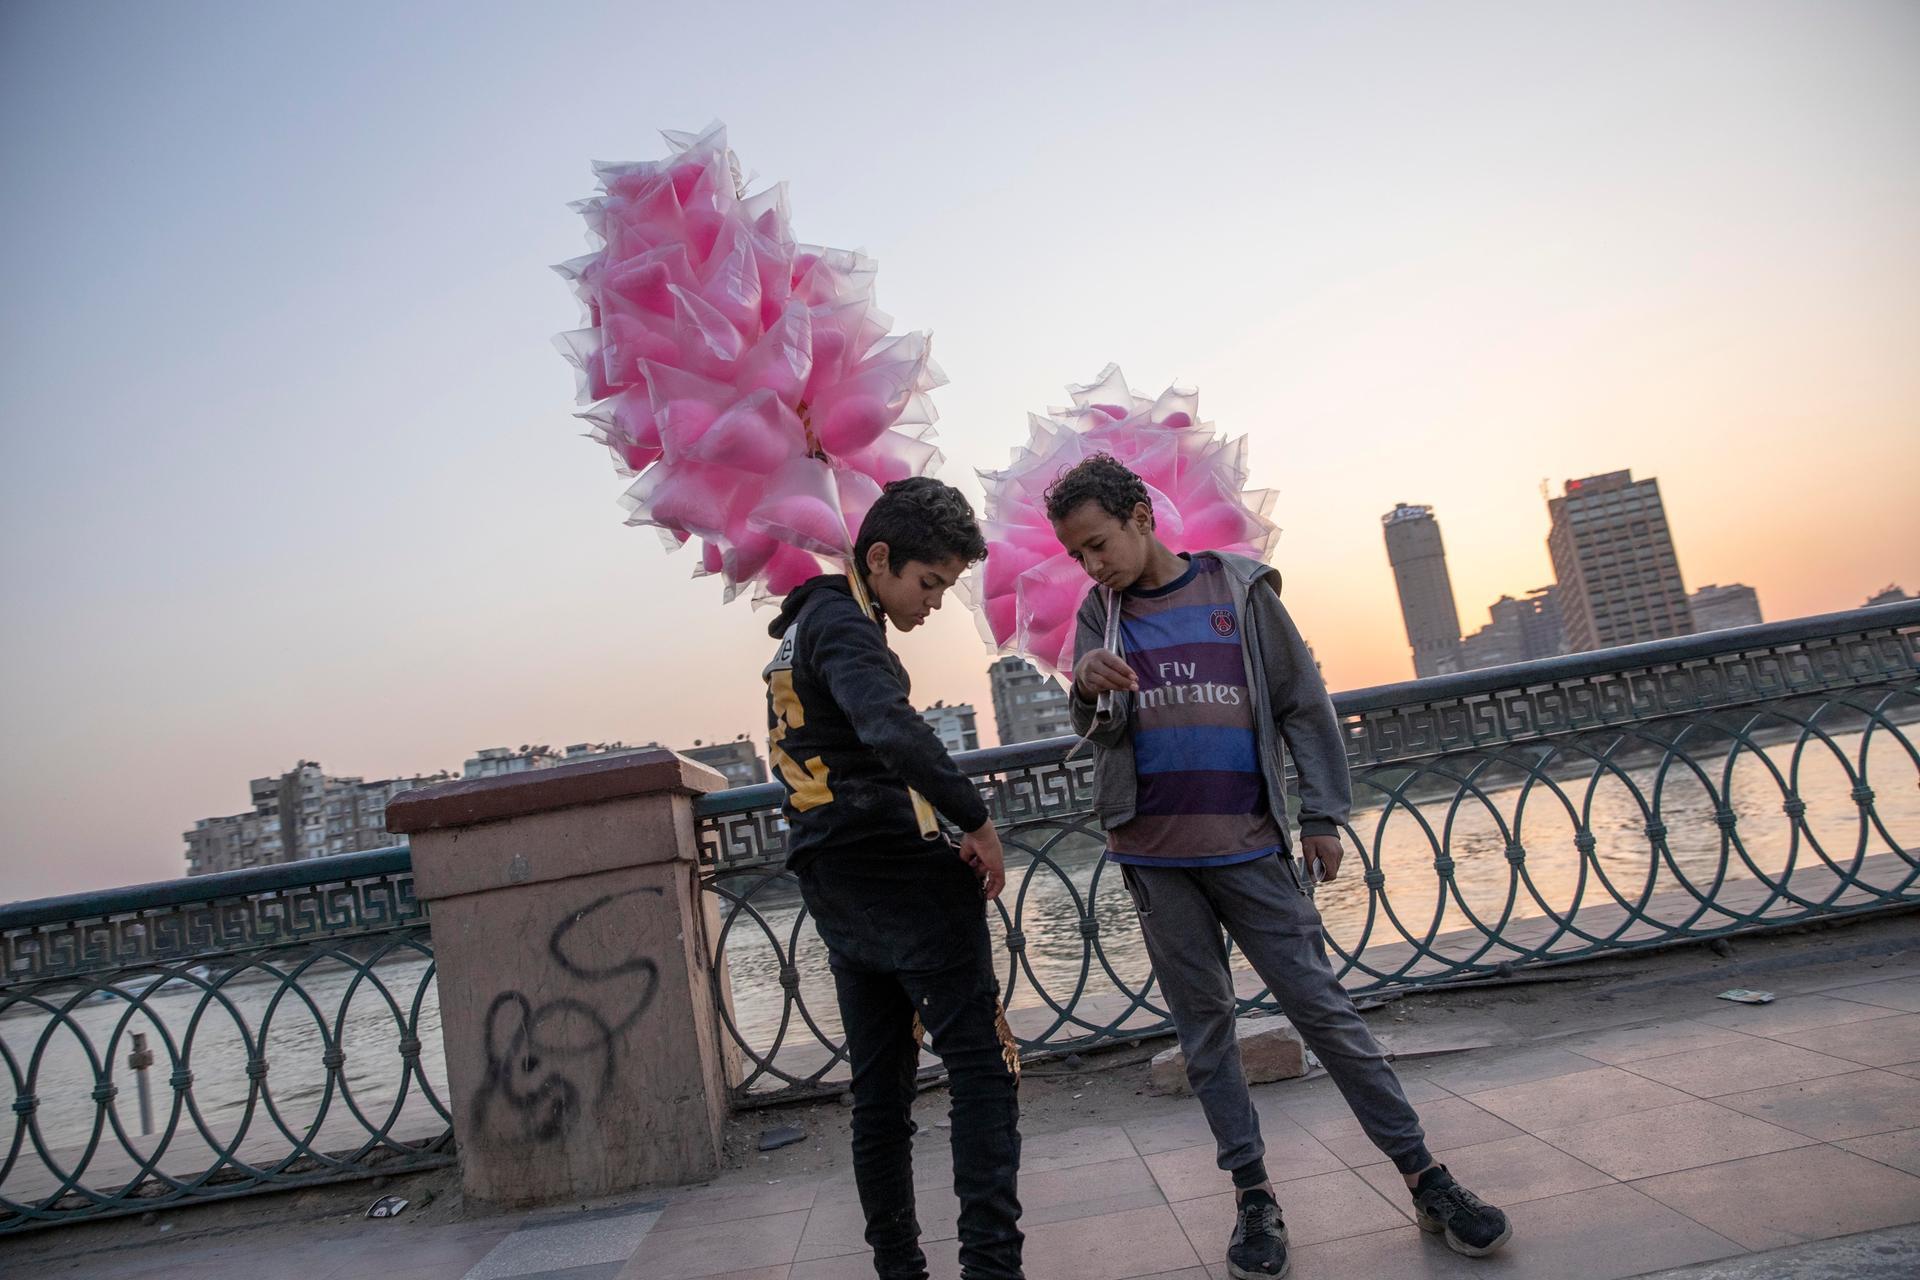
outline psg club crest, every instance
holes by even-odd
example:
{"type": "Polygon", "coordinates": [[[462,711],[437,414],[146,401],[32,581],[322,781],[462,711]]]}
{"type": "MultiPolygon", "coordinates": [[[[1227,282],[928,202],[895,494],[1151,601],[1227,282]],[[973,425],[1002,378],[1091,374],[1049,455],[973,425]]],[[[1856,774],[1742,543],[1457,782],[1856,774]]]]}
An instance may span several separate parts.
{"type": "Polygon", "coordinates": [[[1223,638],[1233,636],[1236,631],[1236,622],[1234,612],[1229,608],[1221,608],[1211,611],[1211,624],[1214,631],[1223,638]]]}

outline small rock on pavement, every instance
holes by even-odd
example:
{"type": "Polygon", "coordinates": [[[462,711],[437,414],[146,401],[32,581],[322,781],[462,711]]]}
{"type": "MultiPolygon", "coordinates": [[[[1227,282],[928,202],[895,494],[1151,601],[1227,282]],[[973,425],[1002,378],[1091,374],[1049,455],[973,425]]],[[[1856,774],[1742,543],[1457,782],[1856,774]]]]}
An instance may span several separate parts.
{"type": "MultiPolygon", "coordinates": [[[[1257,1084],[1303,1076],[1308,1069],[1304,1044],[1288,1020],[1282,1017],[1257,1017],[1239,1020],[1235,1026],[1247,1082],[1257,1084]]],[[[1177,1046],[1161,1052],[1152,1060],[1149,1077],[1150,1091],[1161,1094],[1182,1094],[1189,1091],[1184,1054],[1177,1046]]]]}
{"type": "Polygon", "coordinates": [[[803,1141],[806,1136],[805,1131],[795,1126],[777,1126],[762,1131],[759,1137],[758,1146],[759,1151],[771,1151],[803,1141]]]}

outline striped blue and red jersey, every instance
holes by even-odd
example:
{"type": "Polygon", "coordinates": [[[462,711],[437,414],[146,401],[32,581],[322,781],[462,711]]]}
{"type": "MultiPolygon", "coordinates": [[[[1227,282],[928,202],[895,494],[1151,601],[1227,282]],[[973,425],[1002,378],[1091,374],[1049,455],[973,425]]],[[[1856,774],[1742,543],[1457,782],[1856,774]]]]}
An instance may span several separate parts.
{"type": "Polygon", "coordinates": [[[1195,553],[1181,577],[1157,589],[1127,591],[1120,596],[1120,633],[1124,659],[1139,678],[1133,705],[1131,733],[1137,779],[1135,818],[1110,830],[1108,855],[1121,863],[1193,867],[1246,862],[1275,853],[1283,844],[1260,768],[1240,619],[1231,580],[1220,561],[1208,553],[1195,553]]]}

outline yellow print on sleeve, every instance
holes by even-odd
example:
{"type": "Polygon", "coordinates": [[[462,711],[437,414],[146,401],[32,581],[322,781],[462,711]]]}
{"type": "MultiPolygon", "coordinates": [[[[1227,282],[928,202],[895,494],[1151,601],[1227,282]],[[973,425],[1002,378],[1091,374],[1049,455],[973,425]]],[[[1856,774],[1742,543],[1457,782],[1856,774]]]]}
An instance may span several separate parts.
{"type": "Polygon", "coordinates": [[[793,686],[793,659],[798,622],[784,636],[774,658],[762,674],[769,684],[775,723],[769,735],[769,753],[773,764],[789,788],[794,810],[806,812],[831,802],[834,798],[829,782],[829,770],[823,759],[817,756],[808,759],[804,765],[794,759],[781,745],[790,730],[803,728],[805,724],[804,708],[793,686]]]}

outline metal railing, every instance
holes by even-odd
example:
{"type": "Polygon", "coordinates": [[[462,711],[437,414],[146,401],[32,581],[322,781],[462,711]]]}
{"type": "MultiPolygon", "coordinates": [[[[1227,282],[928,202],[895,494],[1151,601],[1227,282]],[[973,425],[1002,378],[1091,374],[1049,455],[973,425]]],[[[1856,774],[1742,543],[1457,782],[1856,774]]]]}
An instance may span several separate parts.
{"type": "Polygon", "coordinates": [[[0,1168],[0,1232],[443,1164],[452,1160],[429,924],[413,894],[409,850],[396,848],[0,907],[0,1054],[12,1092],[13,1132],[0,1168]]]}
{"type": "MultiPolygon", "coordinates": [[[[1345,872],[1318,894],[1337,968],[1357,990],[1456,982],[1532,965],[1920,902],[1920,757],[1904,725],[1920,717],[1920,604],[1902,604],[1339,694],[1356,794],[1345,872]]],[[[0,1232],[442,1164],[452,1160],[430,927],[403,848],[0,907],[0,1058],[12,1089],[13,1130],[0,1171],[0,1232]]],[[[1102,858],[1088,751],[1064,739],[965,755],[1009,848],[1009,888],[989,918],[1002,950],[1010,1023],[1030,1054],[1166,1031],[1127,896],[1102,858]]],[[[777,785],[715,793],[697,802],[702,878],[721,918],[712,962],[729,1002],[719,1011],[746,1067],[736,1089],[743,1101],[819,1089],[845,1065],[824,954],[786,871],[777,785]]],[[[1256,977],[1244,978],[1243,1008],[1272,1009],[1256,977]]]]}
{"type": "MultiPolygon", "coordinates": [[[[1317,891],[1335,967],[1351,990],[1370,991],[1470,981],[1530,966],[1920,902],[1920,757],[1904,724],[1920,718],[1920,604],[1906,603],[1586,653],[1336,695],[1356,794],[1341,878],[1317,891]]],[[[1007,889],[988,917],[1005,961],[1001,989],[1016,1036],[1031,1055],[1168,1031],[1125,890],[1098,854],[1105,841],[1093,811],[1091,748],[1059,739],[961,756],[988,800],[1010,858],[1007,889]]],[[[826,959],[787,871],[777,784],[709,795],[697,807],[705,882],[721,917],[714,964],[733,985],[723,1019],[746,1064],[741,1095],[784,1096],[819,1089],[845,1067],[826,959]]],[[[1241,974],[1242,1011],[1278,1011],[1256,975],[1241,974]]]]}

